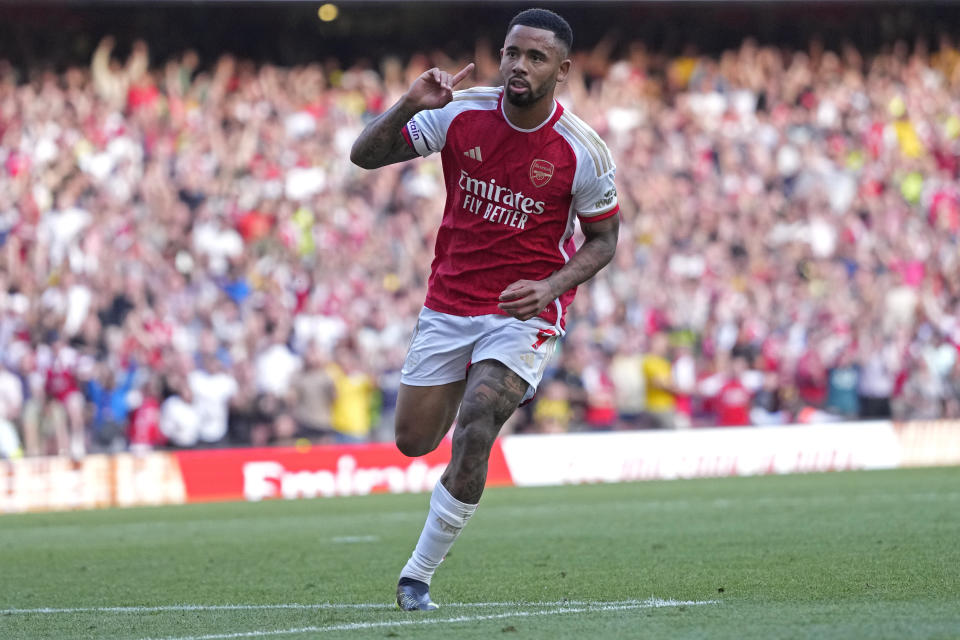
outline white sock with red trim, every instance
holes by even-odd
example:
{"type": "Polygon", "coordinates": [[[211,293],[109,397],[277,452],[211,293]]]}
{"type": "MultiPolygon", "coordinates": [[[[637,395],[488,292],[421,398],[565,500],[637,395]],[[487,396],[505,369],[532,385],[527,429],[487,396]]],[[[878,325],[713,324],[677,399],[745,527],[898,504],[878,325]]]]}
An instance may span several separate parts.
{"type": "Polygon", "coordinates": [[[410,578],[430,584],[433,574],[448,552],[478,505],[461,502],[453,497],[439,480],[431,496],[429,513],[417,545],[402,571],[400,577],[410,578]]]}

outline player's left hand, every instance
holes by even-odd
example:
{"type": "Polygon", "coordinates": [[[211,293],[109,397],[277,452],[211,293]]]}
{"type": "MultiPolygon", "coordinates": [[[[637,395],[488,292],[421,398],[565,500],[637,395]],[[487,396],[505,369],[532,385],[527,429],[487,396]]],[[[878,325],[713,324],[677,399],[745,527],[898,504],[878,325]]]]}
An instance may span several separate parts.
{"type": "Polygon", "coordinates": [[[510,315],[520,320],[526,320],[538,316],[549,303],[553,301],[556,296],[547,280],[519,280],[506,287],[500,295],[498,307],[510,315]]]}

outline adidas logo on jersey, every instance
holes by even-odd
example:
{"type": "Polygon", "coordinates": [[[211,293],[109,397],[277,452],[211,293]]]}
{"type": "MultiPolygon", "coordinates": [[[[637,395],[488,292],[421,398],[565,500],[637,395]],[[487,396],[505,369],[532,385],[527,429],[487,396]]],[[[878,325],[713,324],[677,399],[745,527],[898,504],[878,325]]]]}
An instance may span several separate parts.
{"type": "Polygon", "coordinates": [[[463,156],[464,155],[479,162],[482,162],[481,148],[477,146],[464,152],[463,156]]]}

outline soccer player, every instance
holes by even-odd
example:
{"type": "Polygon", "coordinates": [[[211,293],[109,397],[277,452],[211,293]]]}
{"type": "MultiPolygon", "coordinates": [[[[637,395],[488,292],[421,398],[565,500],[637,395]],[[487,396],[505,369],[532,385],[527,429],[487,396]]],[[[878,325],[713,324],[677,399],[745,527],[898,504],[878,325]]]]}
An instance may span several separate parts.
{"type": "Polygon", "coordinates": [[[593,130],[554,100],[555,87],[569,74],[572,31],[563,17],[542,8],[520,12],[509,24],[501,55],[500,71],[505,86],[452,91],[474,68],[472,62],[454,75],[436,68],[424,72],[394,106],[369,123],[354,144],[350,160],[364,168],[371,169],[440,152],[448,197],[438,233],[427,295],[402,370],[395,425],[396,446],[407,456],[421,456],[435,449],[457,418],[450,463],[431,495],[429,514],[416,547],[400,574],[396,604],[403,610],[436,610],[428,592],[433,574],[476,509],[485,485],[489,455],[500,428],[522,401],[531,399],[564,328],[564,314],[579,285],[596,274],[614,255],[620,223],[613,162],[606,146],[593,130]],[[572,239],[577,217],[585,239],[578,251],[572,239]]]}

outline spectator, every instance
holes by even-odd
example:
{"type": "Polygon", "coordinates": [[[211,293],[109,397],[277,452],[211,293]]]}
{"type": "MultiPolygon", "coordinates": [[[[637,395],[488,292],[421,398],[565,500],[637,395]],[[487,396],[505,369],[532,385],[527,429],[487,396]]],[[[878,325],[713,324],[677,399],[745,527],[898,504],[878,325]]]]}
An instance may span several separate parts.
{"type": "Polygon", "coordinates": [[[331,409],[336,399],[336,386],[329,371],[330,363],[329,358],[318,344],[312,343],[305,356],[305,370],[297,375],[292,383],[293,415],[298,425],[300,434],[309,439],[322,442],[332,437],[331,409]]]}
{"type": "Polygon", "coordinates": [[[574,414],[569,397],[570,391],[568,386],[558,379],[551,379],[541,388],[536,397],[533,412],[533,426],[531,431],[538,433],[565,433],[569,431],[574,414]]]}
{"type": "MultiPolygon", "coordinates": [[[[51,405],[50,409],[54,420],[65,422],[70,435],[70,454],[76,458],[82,457],[87,451],[87,440],[89,436],[84,427],[84,401],[75,370],[77,359],[77,352],[60,339],[53,342],[53,348],[45,352],[46,369],[44,393],[51,405]]],[[[62,431],[62,426],[56,429],[62,431]]]]}
{"type": "MultiPolygon", "coordinates": [[[[6,366],[0,361],[0,421],[4,421],[14,432],[18,431],[15,426],[22,413],[24,401],[23,386],[20,379],[6,366]]],[[[18,434],[16,439],[19,444],[20,439],[18,434]]]]}
{"type": "Polygon", "coordinates": [[[190,387],[184,379],[176,377],[172,377],[167,381],[164,393],[166,397],[161,407],[160,422],[160,429],[166,439],[172,444],[179,447],[187,448],[196,446],[200,441],[202,422],[200,411],[194,406],[192,393],[190,387]]]}
{"type": "Polygon", "coordinates": [[[646,392],[643,371],[643,358],[640,348],[641,334],[636,330],[628,329],[627,337],[619,342],[610,365],[610,376],[615,390],[615,411],[619,415],[620,425],[624,428],[639,428],[642,424],[646,392]]]}
{"type": "Polygon", "coordinates": [[[783,425],[789,422],[790,414],[786,408],[786,404],[780,384],[778,371],[773,370],[763,372],[761,387],[753,394],[749,416],[751,424],[762,426],[772,426],[783,425]]]}
{"type": "Polygon", "coordinates": [[[92,428],[92,435],[98,448],[113,451],[126,449],[126,426],[127,416],[131,408],[129,397],[133,389],[136,367],[132,364],[128,366],[121,379],[117,380],[113,370],[105,363],[97,363],[94,378],[87,383],[87,396],[93,414],[88,421],[92,428]]]}
{"type": "Polygon", "coordinates": [[[751,423],[750,418],[751,394],[743,382],[743,377],[747,370],[747,362],[744,356],[732,356],[725,367],[725,382],[720,388],[714,401],[717,413],[717,426],[746,426],[751,423]]]}
{"type": "Polygon", "coordinates": [[[947,387],[945,390],[945,418],[960,418],[960,357],[955,357],[952,367],[948,373],[947,380],[947,387]]]}
{"type": "Polygon", "coordinates": [[[294,377],[300,370],[302,366],[302,359],[293,352],[287,344],[289,331],[285,327],[278,325],[271,334],[270,344],[258,353],[255,360],[256,385],[259,391],[273,396],[277,398],[284,398],[289,392],[294,377]]]}
{"type": "Polygon", "coordinates": [[[864,341],[864,345],[861,355],[863,363],[860,376],[858,391],[859,397],[860,417],[866,419],[888,419],[892,417],[891,399],[894,391],[896,368],[893,361],[894,357],[890,349],[873,338],[869,338],[864,341]]]}
{"type": "Polygon", "coordinates": [[[676,347],[676,355],[672,367],[672,379],[676,391],[675,406],[676,411],[674,421],[677,428],[687,428],[691,426],[693,421],[693,397],[696,391],[697,379],[697,366],[691,346],[685,342],[684,338],[680,338],[680,342],[676,347]]]}
{"type": "Polygon", "coordinates": [[[219,357],[212,353],[203,353],[201,366],[188,374],[187,381],[193,408],[196,412],[199,423],[198,440],[207,444],[217,444],[223,442],[228,432],[228,409],[230,400],[237,392],[237,382],[233,375],[227,371],[219,357]]]}
{"type": "Polygon", "coordinates": [[[644,385],[646,389],[646,406],[647,418],[652,427],[662,429],[672,429],[676,427],[675,416],[677,390],[673,381],[673,371],[671,362],[668,358],[669,342],[668,335],[664,332],[658,331],[651,336],[649,352],[643,358],[644,385]]]}
{"type": "Polygon", "coordinates": [[[126,435],[130,450],[135,452],[152,450],[167,445],[167,439],[160,427],[160,423],[162,392],[162,381],[158,374],[152,374],[142,390],[132,393],[135,397],[131,404],[135,405],[131,413],[126,435]]]}
{"type": "Polygon", "coordinates": [[[944,399],[945,392],[944,385],[925,359],[920,358],[906,380],[902,391],[896,405],[895,417],[899,419],[920,419],[935,420],[943,417],[944,399]]]}
{"type": "Polygon", "coordinates": [[[335,357],[328,370],[336,389],[336,396],[332,407],[331,422],[337,442],[350,443],[363,441],[369,434],[373,421],[373,396],[374,390],[372,377],[363,369],[354,345],[350,344],[340,344],[335,353],[335,357]]]}
{"type": "Polygon", "coordinates": [[[0,459],[9,458],[18,458],[22,456],[23,452],[16,428],[11,421],[4,419],[0,419],[0,459]]]}
{"type": "Polygon", "coordinates": [[[68,455],[70,450],[70,438],[65,415],[59,404],[47,401],[44,385],[44,378],[38,370],[35,358],[32,353],[28,352],[21,357],[19,370],[25,378],[26,395],[21,416],[23,437],[26,455],[68,455]]]}
{"type": "Polygon", "coordinates": [[[616,389],[610,373],[611,356],[602,349],[596,347],[591,354],[583,371],[583,379],[585,395],[585,404],[584,421],[587,428],[594,431],[605,430],[611,430],[617,425],[618,413],[616,402],[616,389]]]}
{"type": "Polygon", "coordinates": [[[828,389],[825,409],[831,413],[848,418],[855,418],[860,414],[859,399],[856,393],[859,385],[860,368],[855,359],[856,355],[855,348],[849,347],[842,351],[835,365],[827,371],[828,389]]]}
{"type": "Polygon", "coordinates": [[[550,382],[557,382],[557,387],[549,397],[544,396],[545,405],[545,418],[550,415],[561,420],[571,430],[580,430],[585,428],[584,417],[586,402],[586,392],[583,376],[585,356],[584,355],[585,347],[578,343],[574,335],[560,347],[554,362],[555,368],[545,373],[544,379],[550,382]],[[551,403],[552,399],[561,400],[558,404],[551,403]]]}
{"type": "Polygon", "coordinates": [[[277,416],[269,414],[271,407],[267,400],[268,396],[258,391],[254,379],[253,365],[246,361],[237,362],[234,368],[237,384],[237,392],[230,397],[228,409],[228,429],[231,443],[237,445],[267,446],[274,437],[273,423],[277,416]]]}

